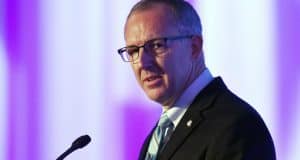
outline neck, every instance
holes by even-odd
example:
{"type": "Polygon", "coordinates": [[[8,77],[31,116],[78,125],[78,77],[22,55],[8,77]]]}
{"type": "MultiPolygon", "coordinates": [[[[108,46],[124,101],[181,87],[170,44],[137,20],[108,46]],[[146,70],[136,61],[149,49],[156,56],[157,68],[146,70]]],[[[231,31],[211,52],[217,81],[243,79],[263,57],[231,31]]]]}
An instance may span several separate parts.
{"type": "Polygon", "coordinates": [[[184,84],[180,90],[179,92],[170,98],[169,99],[169,100],[161,104],[163,106],[163,110],[166,111],[170,109],[175,103],[186,89],[192,84],[195,79],[200,76],[200,75],[206,68],[206,66],[204,65],[202,65],[196,62],[196,63],[191,65],[191,71],[190,71],[184,84]]]}

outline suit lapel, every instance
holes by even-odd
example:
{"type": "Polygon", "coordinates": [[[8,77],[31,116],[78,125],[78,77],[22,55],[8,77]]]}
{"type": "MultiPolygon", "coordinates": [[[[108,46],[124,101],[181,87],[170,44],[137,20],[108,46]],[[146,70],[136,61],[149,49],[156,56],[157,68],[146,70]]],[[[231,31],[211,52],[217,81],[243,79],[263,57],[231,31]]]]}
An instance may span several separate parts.
{"type": "Polygon", "coordinates": [[[166,145],[164,149],[159,156],[160,160],[170,159],[171,157],[175,152],[184,142],[196,127],[201,124],[200,122],[204,120],[205,120],[205,118],[202,114],[203,111],[209,109],[209,108],[217,95],[219,93],[218,90],[222,88],[226,88],[226,87],[221,79],[222,78],[215,78],[212,82],[207,85],[197,96],[184,115],[167,144],[166,145]]]}
{"type": "Polygon", "coordinates": [[[140,160],[144,160],[147,152],[148,151],[148,147],[153,133],[157,125],[157,123],[145,140],[143,144],[142,148],[140,152],[138,160],[139,159],[140,160]]]}

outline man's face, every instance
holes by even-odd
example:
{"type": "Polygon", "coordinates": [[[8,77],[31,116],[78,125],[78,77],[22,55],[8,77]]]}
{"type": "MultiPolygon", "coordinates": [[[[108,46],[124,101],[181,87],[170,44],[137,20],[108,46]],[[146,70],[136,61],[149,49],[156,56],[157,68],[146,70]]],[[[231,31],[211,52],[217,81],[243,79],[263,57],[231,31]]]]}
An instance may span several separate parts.
{"type": "MultiPolygon", "coordinates": [[[[131,66],[134,72],[137,81],[149,98],[163,105],[172,105],[188,85],[192,70],[192,50],[191,39],[182,39],[180,40],[173,40],[167,41],[167,48],[164,54],[160,56],[155,56],[151,53],[147,53],[144,48],[140,48],[139,52],[139,56],[137,60],[131,63],[131,66]]],[[[135,45],[139,46],[144,44],[146,41],[157,38],[173,36],[181,36],[175,24],[174,20],[168,7],[164,5],[158,5],[150,9],[133,13],[126,23],[125,30],[125,38],[127,46],[135,45]]]]}

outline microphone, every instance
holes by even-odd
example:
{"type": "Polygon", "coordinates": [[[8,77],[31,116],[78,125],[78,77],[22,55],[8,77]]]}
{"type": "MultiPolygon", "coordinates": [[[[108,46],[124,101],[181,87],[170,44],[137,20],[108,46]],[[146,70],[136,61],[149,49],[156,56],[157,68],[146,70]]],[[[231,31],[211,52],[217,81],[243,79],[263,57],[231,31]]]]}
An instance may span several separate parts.
{"type": "Polygon", "coordinates": [[[84,147],[91,141],[91,139],[89,135],[85,135],[81,136],[74,141],[71,146],[71,147],[68,148],[64,153],[59,156],[56,160],[62,160],[71,153],[76,150],[84,147]]]}

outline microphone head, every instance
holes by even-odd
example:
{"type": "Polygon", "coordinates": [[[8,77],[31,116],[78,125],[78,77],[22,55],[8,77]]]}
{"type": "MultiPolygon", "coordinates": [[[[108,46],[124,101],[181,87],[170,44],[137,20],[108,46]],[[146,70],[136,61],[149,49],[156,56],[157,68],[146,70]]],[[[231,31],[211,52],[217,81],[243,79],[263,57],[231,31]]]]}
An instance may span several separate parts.
{"type": "Polygon", "coordinates": [[[71,148],[75,150],[81,148],[85,147],[91,140],[90,136],[88,135],[84,135],[82,136],[81,136],[75,140],[72,144],[71,148]]]}

